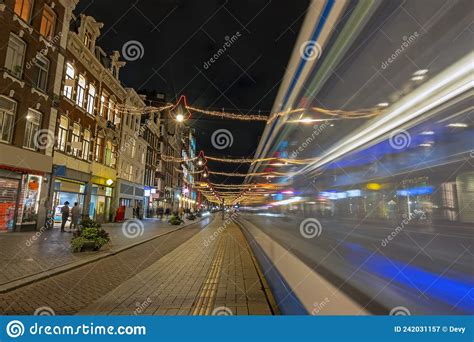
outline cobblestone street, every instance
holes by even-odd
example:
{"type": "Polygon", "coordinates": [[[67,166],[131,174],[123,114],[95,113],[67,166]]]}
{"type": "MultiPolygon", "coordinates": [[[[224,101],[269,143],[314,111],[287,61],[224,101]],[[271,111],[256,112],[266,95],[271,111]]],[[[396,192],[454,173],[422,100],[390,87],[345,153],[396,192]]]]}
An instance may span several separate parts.
{"type": "MultiPolygon", "coordinates": [[[[53,309],[56,314],[74,314],[93,301],[107,293],[142,270],[149,266],[180,245],[201,230],[211,219],[207,218],[202,221],[179,230],[171,234],[167,234],[114,255],[58,275],[48,278],[0,295],[0,313],[5,314],[13,314],[32,315],[37,308],[46,307],[53,309]]],[[[50,233],[58,239],[54,243],[62,247],[56,254],[47,254],[56,247],[51,247],[44,242],[39,245],[33,250],[39,252],[43,249],[43,258],[38,262],[44,262],[41,266],[45,267],[53,265],[47,261],[61,260],[63,263],[76,258],[83,258],[82,254],[72,254],[66,247],[64,240],[60,240],[56,234],[57,232],[50,233]]],[[[149,222],[141,239],[145,239],[177,228],[166,223],[166,227],[160,224],[149,222]]],[[[118,228],[114,225],[107,229],[117,229],[117,233],[111,234],[115,244],[112,248],[125,245],[127,240],[119,238],[118,228]]],[[[26,253],[24,256],[35,257],[36,255],[26,253]]],[[[3,238],[4,241],[12,236],[3,238]]],[[[36,268],[27,268],[28,271],[36,268]]],[[[34,252],[28,250],[23,247],[25,251],[34,252]]],[[[17,241],[24,241],[23,238],[17,241]]]]}
{"type": "Polygon", "coordinates": [[[222,219],[219,215],[210,225],[177,248],[83,310],[78,314],[91,315],[200,315],[272,315],[272,309],[269,303],[269,289],[264,287],[265,282],[259,275],[246,241],[239,227],[230,218],[222,219]]]}
{"type": "Polygon", "coordinates": [[[36,232],[12,233],[0,235],[0,259],[1,263],[0,270],[0,286],[5,285],[13,281],[73,263],[87,260],[102,255],[106,255],[125,247],[144,241],[154,236],[172,231],[178,227],[168,224],[166,220],[150,219],[141,220],[141,229],[133,236],[124,233],[124,229],[129,221],[122,223],[110,223],[102,226],[109,233],[111,241],[98,252],[71,253],[69,243],[73,234],[67,232],[61,233],[58,228],[36,232]]]}

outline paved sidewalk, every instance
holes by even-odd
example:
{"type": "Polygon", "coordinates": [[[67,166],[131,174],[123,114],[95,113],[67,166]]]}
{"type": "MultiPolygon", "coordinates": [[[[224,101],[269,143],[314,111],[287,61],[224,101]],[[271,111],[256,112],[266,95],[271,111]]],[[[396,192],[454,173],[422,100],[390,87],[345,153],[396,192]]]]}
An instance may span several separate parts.
{"type": "MultiPolygon", "coordinates": [[[[164,220],[154,219],[144,219],[142,228],[135,229],[129,225],[128,231],[123,225],[129,222],[104,224],[103,228],[109,232],[111,241],[98,252],[90,252],[72,253],[69,246],[73,234],[68,232],[61,233],[59,228],[38,232],[25,232],[0,234],[0,288],[19,282],[23,279],[65,266],[107,255],[123,248],[176,229],[183,226],[172,226],[164,220]]],[[[188,224],[194,221],[188,221],[184,224],[188,224]]]]}
{"type": "Polygon", "coordinates": [[[272,314],[264,288],[244,237],[238,226],[230,219],[224,220],[217,216],[212,223],[183,244],[78,313],[82,315],[247,315],[268,315],[272,314]]]}

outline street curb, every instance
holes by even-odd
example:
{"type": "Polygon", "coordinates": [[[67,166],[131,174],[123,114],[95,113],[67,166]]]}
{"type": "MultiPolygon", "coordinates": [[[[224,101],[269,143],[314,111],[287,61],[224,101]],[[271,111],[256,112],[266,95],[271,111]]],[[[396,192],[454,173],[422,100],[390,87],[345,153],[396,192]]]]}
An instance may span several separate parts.
{"type": "Polygon", "coordinates": [[[209,217],[210,220],[206,226],[212,222],[214,216],[208,216],[208,217],[204,217],[169,231],[146,239],[124,247],[118,249],[114,251],[107,252],[97,256],[74,262],[48,270],[6,283],[0,286],[0,294],[6,293],[19,288],[50,277],[63,273],[112,256],[163,236],[170,234],[194,224],[198,223],[209,217]]]}

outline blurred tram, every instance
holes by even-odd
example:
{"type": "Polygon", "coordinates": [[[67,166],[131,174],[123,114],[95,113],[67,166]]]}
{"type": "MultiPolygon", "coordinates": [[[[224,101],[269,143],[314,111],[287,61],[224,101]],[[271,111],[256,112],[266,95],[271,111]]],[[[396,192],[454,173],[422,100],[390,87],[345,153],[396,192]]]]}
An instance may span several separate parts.
{"type": "MultiPolygon", "coordinates": [[[[283,314],[398,314],[422,314],[439,315],[474,314],[474,142],[474,53],[472,47],[473,32],[466,29],[472,22],[473,12],[469,0],[449,1],[434,0],[384,1],[325,1],[312,2],[275,102],[273,112],[305,107],[309,109],[297,117],[282,116],[267,126],[254,158],[275,157],[313,160],[308,165],[277,165],[266,162],[253,163],[249,172],[269,171],[288,172],[291,176],[265,180],[280,186],[280,190],[266,196],[259,202],[241,206],[239,218],[263,267],[283,314]],[[348,113],[375,106],[382,109],[380,114],[364,118],[328,117],[311,108],[337,109],[339,113],[348,113]],[[319,49],[317,59],[303,55],[301,48],[310,42],[319,49]]],[[[248,184],[262,182],[258,178],[249,176],[246,180],[248,184]]]]}

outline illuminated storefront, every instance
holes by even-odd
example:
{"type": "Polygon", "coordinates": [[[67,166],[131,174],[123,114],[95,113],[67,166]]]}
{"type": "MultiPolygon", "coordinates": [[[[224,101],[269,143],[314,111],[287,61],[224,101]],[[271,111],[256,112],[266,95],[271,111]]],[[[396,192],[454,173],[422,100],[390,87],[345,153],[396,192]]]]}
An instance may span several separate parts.
{"type": "Polygon", "coordinates": [[[44,195],[42,187],[43,185],[43,176],[39,175],[22,173],[14,171],[10,171],[0,170],[0,232],[28,230],[35,230],[41,223],[39,217],[41,195],[44,195]]]}
{"type": "Polygon", "coordinates": [[[86,191],[86,183],[69,179],[57,177],[54,182],[53,204],[54,212],[54,217],[55,221],[61,221],[61,209],[65,202],[68,201],[71,207],[77,202],[82,209],[84,207],[86,191]]]}

